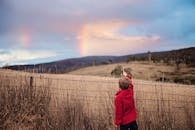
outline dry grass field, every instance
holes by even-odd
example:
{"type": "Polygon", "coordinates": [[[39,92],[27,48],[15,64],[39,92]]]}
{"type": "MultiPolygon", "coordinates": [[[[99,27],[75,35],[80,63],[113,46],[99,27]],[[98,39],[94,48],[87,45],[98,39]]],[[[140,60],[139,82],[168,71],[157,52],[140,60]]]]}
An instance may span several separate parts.
{"type": "Polygon", "coordinates": [[[147,79],[151,78],[149,77],[150,75],[161,74],[159,71],[164,71],[164,72],[168,71],[170,72],[174,71],[175,67],[173,66],[167,66],[163,64],[150,64],[147,62],[132,62],[128,63],[120,63],[104,65],[95,66],[87,67],[70,72],[70,74],[82,75],[86,75],[103,76],[107,76],[109,77],[111,72],[117,65],[121,65],[126,68],[128,67],[132,68],[132,72],[135,78],[141,79],[147,79]]]}
{"type": "MultiPolygon", "coordinates": [[[[28,129],[34,129],[71,130],[114,130],[116,129],[113,124],[114,112],[113,102],[115,94],[118,89],[118,79],[116,78],[89,76],[79,76],[68,74],[69,75],[35,74],[28,73],[6,70],[0,70],[0,129],[28,129]]],[[[195,130],[195,85],[187,85],[164,83],[134,79],[133,81],[134,85],[136,105],[137,109],[139,130],[166,130],[170,129],[177,130],[195,130]]],[[[97,70],[97,74],[102,72],[97,70]]],[[[109,65],[107,69],[110,69],[109,65]]]]}
{"type": "Polygon", "coordinates": [[[96,76],[111,77],[111,73],[114,68],[118,65],[120,65],[126,68],[130,68],[132,69],[132,73],[134,77],[134,78],[139,79],[156,81],[158,79],[162,77],[169,79],[169,82],[173,82],[175,78],[176,79],[179,78],[184,79],[188,79],[190,80],[195,79],[195,68],[191,67],[188,67],[184,65],[180,65],[180,70],[177,70],[176,72],[176,66],[172,65],[168,65],[163,63],[149,63],[145,61],[136,61],[132,62],[126,63],[121,63],[104,65],[94,66],[82,68],[71,72],[68,74],[81,75],[91,75],[96,76]]]}

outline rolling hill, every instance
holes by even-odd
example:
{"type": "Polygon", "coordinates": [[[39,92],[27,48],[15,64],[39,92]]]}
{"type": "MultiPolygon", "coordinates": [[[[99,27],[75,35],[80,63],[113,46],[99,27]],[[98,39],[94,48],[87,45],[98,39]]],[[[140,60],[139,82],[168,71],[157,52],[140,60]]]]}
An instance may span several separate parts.
{"type": "MultiPolygon", "coordinates": [[[[46,63],[42,63],[33,65],[20,65],[6,66],[2,68],[7,69],[8,69],[24,71],[42,73],[66,73],[79,69],[95,65],[101,65],[117,63],[123,62],[140,61],[147,61],[148,59],[148,53],[140,53],[142,54],[137,54],[121,56],[91,56],[79,58],[75,58],[62,60],[46,63]]],[[[185,63],[190,66],[195,66],[195,47],[190,47],[192,48],[187,48],[176,50],[167,51],[161,52],[151,52],[152,57],[150,59],[154,62],[161,62],[175,64],[185,63]]]]}
{"type": "Polygon", "coordinates": [[[132,71],[131,72],[134,78],[137,79],[147,80],[158,81],[162,81],[175,83],[190,84],[195,84],[195,68],[193,67],[188,67],[184,65],[181,65],[179,70],[176,69],[176,66],[170,65],[168,65],[164,63],[149,63],[145,61],[133,61],[135,62],[130,62],[128,63],[124,62],[106,65],[93,66],[82,68],[68,73],[70,74],[77,75],[81,75],[90,76],[88,75],[95,76],[108,77],[112,77],[111,72],[119,65],[125,68],[131,68],[132,71]]]}

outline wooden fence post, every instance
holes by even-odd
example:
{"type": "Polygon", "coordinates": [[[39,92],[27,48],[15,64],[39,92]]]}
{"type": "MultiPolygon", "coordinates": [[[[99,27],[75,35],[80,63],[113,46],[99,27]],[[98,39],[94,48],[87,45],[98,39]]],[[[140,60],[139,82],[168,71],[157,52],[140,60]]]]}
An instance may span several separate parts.
{"type": "Polygon", "coordinates": [[[33,86],[33,77],[31,75],[30,80],[30,88],[34,87],[33,86]]]}
{"type": "Polygon", "coordinates": [[[30,94],[29,92],[30,99],[32,102],[33,94],[33,77],[31,75],[30,80],[30,87],[29,85],[30,89],[29,87],[30,94]]]}

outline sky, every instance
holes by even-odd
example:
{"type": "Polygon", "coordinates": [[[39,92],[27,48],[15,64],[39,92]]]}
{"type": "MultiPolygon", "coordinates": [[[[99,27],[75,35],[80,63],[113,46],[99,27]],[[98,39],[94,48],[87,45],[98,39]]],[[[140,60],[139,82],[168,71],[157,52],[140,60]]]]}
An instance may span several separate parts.
{"type": "Polygon", "coordinates": [[[33,64],[54,61],[62,59],[96,55],[115,55],[115,56],[139,53],[150,51],[162,51],[183,48],[195,46],[195,0],[76,0],[78,1],[70,0],[0,0],[0,66],[22,64],[33,64]]]}

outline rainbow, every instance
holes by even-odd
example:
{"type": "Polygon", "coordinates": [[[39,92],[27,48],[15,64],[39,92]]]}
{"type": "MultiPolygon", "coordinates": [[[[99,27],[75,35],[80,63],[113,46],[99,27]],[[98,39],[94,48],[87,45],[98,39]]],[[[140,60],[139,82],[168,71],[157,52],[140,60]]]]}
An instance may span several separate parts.
{"type": "MultiPolygon", "coordinates": [[[[95,44],[97,45],[100,40],[96,39],[96,36],[108,34],[112,34],[117,30],[118,30],[122,27],[126,25],[126,23],[119,21],[108,21],[104,22],[98,22],[90,23],[83,25],[79,34],[79,51],[82,56],[90,55],[88,54],[93,52],[89,49],[96,49],[96,46],[94,46],[95,44]]],[[[99,44],[101,44],[100,42],[99,44]]]]}
{"type": "Polygon", "coordinates": [[[88,45],[88,36],[89,38],[88,33],[87,31],[84,27],[79,34],[79,51],[81,55],[82,56],[86,56],[87,55],[89,46],[88,45]]]}
{"type": "Polygon", "coordinates": [[[18,41],[19,45],[24,48],[29,48],[30,46],[31,40],[31,36],[29,31],[25,29],[21,31],[20,30],[18,41]]]}

